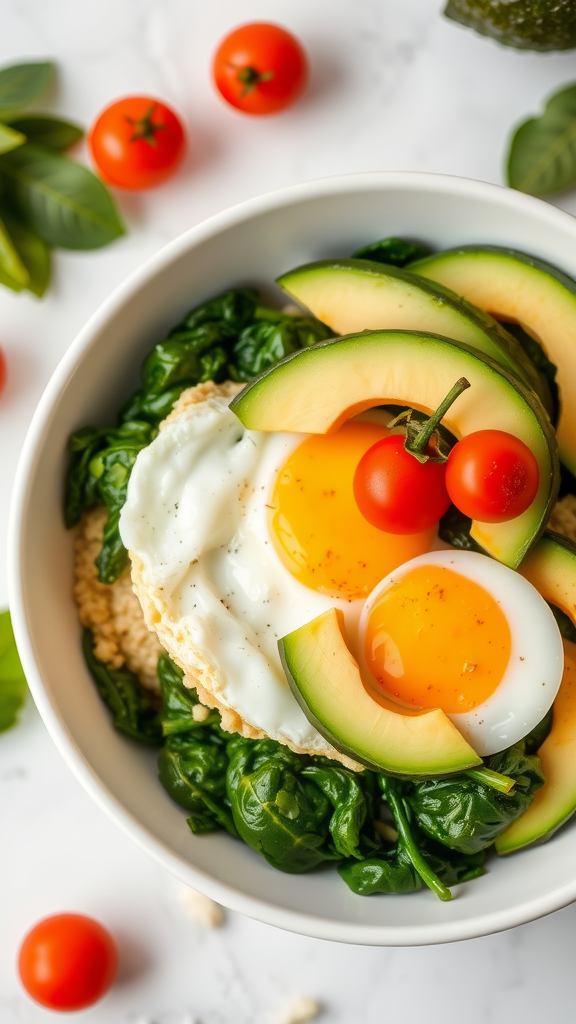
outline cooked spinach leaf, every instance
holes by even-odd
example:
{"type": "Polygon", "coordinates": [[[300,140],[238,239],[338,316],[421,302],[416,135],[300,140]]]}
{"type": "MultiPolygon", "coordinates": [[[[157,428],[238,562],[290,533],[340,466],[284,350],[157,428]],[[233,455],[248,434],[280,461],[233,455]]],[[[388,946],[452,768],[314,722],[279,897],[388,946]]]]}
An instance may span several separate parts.
{"type": "Polygon", "coordinates": [[[403,267],[412,262],[428,255],[433,251],[430,247],[422,243],[409,241],[393,237],[389,237],[365,246],[357,250],[352,254],[352,258],[368,259],[374,261],[399,267],[403,267]]]}
{"type": "Polygon", "coordinates": [[[126,667],[115,669],[99,660],[95,654],[92,630],[86,629],[83,635],[83,653],[86,664],[95,682],[101,697],[112,713],[115,728],[141,743],[158,747],[162,741],[160,716],[141,687],[137,676],[126,667]]]}
{"type": "Polygon", "coordinates": [[[475,854],[491,845],[497,836],[529,806],[535,792],[544,782],[539,757],[525,753],[521,746],[514,746],[485,760],[488,768],[515,779],[515,786],[507,795],[467,776],[458,775],[442,779],[433,779],[415,783],[407,798],[419,828],[429,837],[462,854],[475,854]]]}
{"type": "Polygon", "coordinates": [[[222,828],[237,837],[226,790],[226,775],[228,764],[226,745],[229,737],[219,728],[220,716],[215,710],[200,722],[193,718],[193,708],[199,704],[196,692],[183,685],[183,674],[166,653],[159,658],[157,670],[162,689],[163,704],[162,717],[162,732],[166,739],[158,760],[160,782],[175,801],[189,812],[188,824],[193,834],[202,834],[222,828]]]}
{"type": "Polygon", "coordinates": [[[318,786],[302,773],[308,759],[271,740],[246,740],[241,737],[235,737],[228,742],[229,765],[227,775],[227,789],[235,824],[241,837],[249,846],[262,854],[269,863],[280,870],[291,873],[307,872],[324,862],[340,859],[329,830],[332,808],[330,801],[318,786]]]}

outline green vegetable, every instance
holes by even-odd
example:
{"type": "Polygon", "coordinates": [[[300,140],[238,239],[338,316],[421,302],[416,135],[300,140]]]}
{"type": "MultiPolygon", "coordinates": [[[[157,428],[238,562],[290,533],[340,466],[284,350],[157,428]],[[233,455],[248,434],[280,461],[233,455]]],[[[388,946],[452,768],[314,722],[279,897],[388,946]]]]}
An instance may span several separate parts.
{"type": "Polygon", "coordinates": [[[421,243],[408,241],[394,237],[390,237],[367,245],[359,249],[352,254],[352,258],[362,258],[399,267],[403,267],[415,260],[421,259],[432,252],[431,248],[421,243]]]}
{"type": "Polygon", "coordinates": [[[0,157],[0,172],[3,177],[7,193],[30,227],[48,244],[74,250],[94,249],[105,245],[125,233],[112,200],[106,188],[88,169],[53,151],[33,143],[27,143],[0,157]]]}
{"type": "Polygon", "coordinates": [[[29,114],[9,118],[9,127],[17,131],[23,135],[23,139],[59,152],[66,151],[79,141],[84,135],[83,129],[77,125],[63,120],[44,115],[29,114]]]}
{"type": "Polygon", "coordinates": [[[514,336],[520,344],[524,351],[540,374],[547,387],[550,397],[551,418],[553,425],[557,426],[559,406],[559,393],[556,381],[557,368],[548,358],[541,344],[524,330],[520,324],[507,322],[505,324],[506,330],[514,336]]]}
{"type": "Polygon", "coordinates": [[[280,870],[291,873],[307,872],[325,862],[339,859],[340,855],[336,849],[328,828],[332,810],[330,800],[315,783],[307,779],[303,772],[308,760],[272,740],[247,741],[240,736],[229,740],[227,751],[230,759],[227,774],[227,790],[236,827],[241,838],[250,846],[262,854],[269,863],[280,870]]]}
{"type": "Polygon", "coordinates": [[[518,48],[544,51],[570,49],[576,46],[576,10],[572,0],[449,0],[443,14],[449,18],[474,29],[481,34],[492,37],[502,44],[518,48]]]}
{"type": "Polygon", "coordinates": [[[19,711],[25,700],[27,692],[27,685],[15,642],[9,610],[0,611],[0,732],[9,729],[16,723],[19,711]]]}
{"type": "Polygon", "coordinates": [[[275,319],[263,317],[243,330],[233,349],[233,363],[231,368],[233,379],[247,381],[294,351],[330,337],[331,333],[324,325],[312,318],[283,316],[275,311],[275,319]]]}
{"type": "Polygon", "coordinates": [[[137,676],[127,668],[114,669],[100,661],[94,653],[94,644],[92,632],[88,628],[83,635],[83,653],[86,664],[95,682],[101,697],[112,713],[115,728],[141,743],[153,746],[159,746],[162,740],[162,735],[160,719],[148,696],[143,692],[137,676]]]}
{"type": "Polygon", "coordinates": [[[0,119],[4,119],[12,113],[28,105],[42,93],[48,85],[53,74],[53,64],[49,62],[41,63],[28,63],[0,69],[0,119]]]}
{"type": "Polygon", "coordinates": [[[376,893],[392,893],[399,894],[418,891],[426,884],[443,902],[451,899],[450,886],[479,876],[484,873],[484,854],[469,856],[453,852],[423,836],[414,821],[409,795],[411,784],[379,774],[378,782],[396,826],[397,840],[377,853],[368,856],[362,861],[348,861],[338,868],[340,875],[353,891],[360,895],[370,895],[376,893]]]}
{"type": "Polygon", "coordinates": [[[476,543],[470,535],[470,531],[472,520],[464,515],[452,504],[440,520],[439,529],[439,537],[446,542],[458,549],[474,551],[484,553],[482,547],[476,543]]]}
{"type": "Polygon", "coordinates": [[[219,727],[220,715],[213,710],[201,723],[193,720],[193,708],[199,703],[196,693],[182,684],[183,673],[164,653],[159,659],[157,671],[161,683],[163,699],[162,730],[166,740],[159,756],[159,780],[175,802],[190,812],[188,824],[194,834],[202,834],[223,828],[233,836],[237,836],[226,791],[226,774],[228,766],[226,747],[229,737],[219,727]]]}
{"type": "Polygon", "coordinates": [[[418,826],[426,835],[452,849],[464,854],[475,854],[491,845],[497,836],[529,806],[536,791],[544,782],[539,758],[532,754],[526,754],[519,745],[487,758],[487,766],[493,770],[514,778],[516,784],[509,794],[505,794],[470,777],[456,776],[449,778],[417,782],[407,798],[418,826]]]}
{"type": "MultiPolygon", "coordinates": [[[[544,111],[539,117],[529,119],[517,129],[512,139],[508,159],[508,182],[511,187],[536,196],[548,195],[570,187],[576,182],[576,83],[555,93],[547,100],[544,111]]],[[[576,47],[576,11],[574,17],[574,44],[576,47]]]]}
{"type": "Polygon", "coordinates": [[[21,109],[38,96],[47,85],[53,70],[52,63],[18,65],[0,70],[0,283],[16,292],[27,290],[40,297],[47,288],[50,278],[50,246],[72,249],[93,249],[107,244],[122,234],[124,230],[113,202],[104,185],[86,168],[60,154],[80,139],[83,133],[78,126],[59,119],[39,114],[22,114],[21,109]]]}

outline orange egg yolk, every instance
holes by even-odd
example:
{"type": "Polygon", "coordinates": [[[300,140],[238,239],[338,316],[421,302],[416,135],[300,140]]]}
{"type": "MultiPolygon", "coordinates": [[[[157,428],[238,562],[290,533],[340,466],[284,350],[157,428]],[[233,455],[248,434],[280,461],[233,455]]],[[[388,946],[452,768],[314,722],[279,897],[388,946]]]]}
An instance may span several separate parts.
{"type": "Polygon", "coordinates": [[[449,714],[465,713],[486,701],[501,682],[510,658],[511,636],[507,620],[495,599],[477,583],[447,568],[423,564],[402,576],[377,598],[368,617],[364,651],[367,667],[377,681],[389,695],[406,705],[421,708],[440,708],[449,714]]]}
{"type": "Polygon", "coordinates": [[[353,477],[360,459],[370,447],[389,433],[384,425],[366,421],[349,421],[333,433],[324,435],[310,435],[294,450],[278,473],[271,501],[270,530],[275,548],[286,568],[304,585],[331,596],[350,600],[365,598],[382,578],[406,561],[429,550],[436,535],[436,527],[411,535],[393,535],[382,532],[367,522],[358,509],[353,492],[353,477]]]}

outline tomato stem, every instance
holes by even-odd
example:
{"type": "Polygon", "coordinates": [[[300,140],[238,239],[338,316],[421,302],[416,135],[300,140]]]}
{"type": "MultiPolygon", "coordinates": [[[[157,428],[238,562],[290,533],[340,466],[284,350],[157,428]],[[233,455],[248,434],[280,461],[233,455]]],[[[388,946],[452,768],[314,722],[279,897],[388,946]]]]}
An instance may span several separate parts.
{"type": "Polygon", "coordinates": [[[457,381],[432,415],[423,422],[418,422],[412,419],[413,409],[407,409],[388,424],[389,429],[401,423],[406,423],[406,436],[405,449],[423,464],[430,460],[442,463],[447,461],[449,450],[437,429],[442,419],[448,410],[463,391],[470,387],[470,382],[464,376],[457,381]]]}
{"type": "Polygon", "coordinates": [[[245,86],[240,96],[243,97],[253,91],[260,82],[272,80],[275,72],[271,71],[258,72],[254,67],[246,66],[239,69],[237,73],[237,79],[245,86]]]}
{"type": "Polygon", "coordinates": [[[152,116],[157,105],[156,103],[152,103],[141,118],[136,119],[126,116],[124,119],[134,127],[134,133],[130,138],[130,142],[136,141],[142,139],[150,145],[154,147],[156,143],[155,133],[166,128],[166,124],[160,123],[152,122],[152,116]]]}

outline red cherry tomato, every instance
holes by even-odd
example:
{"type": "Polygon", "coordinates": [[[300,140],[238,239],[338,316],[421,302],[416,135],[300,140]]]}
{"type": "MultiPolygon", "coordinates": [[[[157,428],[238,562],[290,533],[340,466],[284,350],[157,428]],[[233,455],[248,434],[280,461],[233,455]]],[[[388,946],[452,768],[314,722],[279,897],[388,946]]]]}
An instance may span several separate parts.
{"type": "Polygon", "coordinates": [[[5,385],[7,373],[7,368],[6,359],[4,353],[0,347],[0,395],[2,394],[5,385]]]}
{"type": "Polygon", "coordinates": [[[445,465],[429,461],[422,464],[404,448],[404,435],[389,435],[373,445],[360,460],[355,473],[353,486],[356,502],[363,516],[374,526],[388,533],[407,534],[419,532],[433,525],[449,507],[450,501],[445,484],[445,465]]]}
{"type": "Polygon", "coordinates": [[[248,113],[258,115],[275,113],[292,104],[304,87],[307,76],[307,60],[300,43],[285,29],[271,23],[254,23],[241,26],[228,35],[221,43],[215,55],[213,70],[215,83],[223,98],[234,107],[248,113]]]}
{"type": "Polygon", "coordinates": [[[481,522],[492,523],[506,522],[519,516],[530,506],[537,492],[539,484],[539,470],[537,461],[528,447],[517,437],[507,432],[496,430],[481,430],[468,435],[458,442],[451,451],[447,465],[446,484],[449,496],[458,509],[466,515],[481,522]]]}
{"type": "Polygon", "coordinates": [[[110,988],[116,975],[118,957],[116,947],[110,934],[101,924],[88,916],[72,913],[65,913],[45,918],[37,923],[26,936],[20,949],[18,965],[22,983],[27,992],[35,1001],[52,1010],[73,1011],[88,1007],[101,998],[110,988]]]}
{"type": "Polygon", "coordinates": [[[183,155],[185,147],[185,138],[182,124],[176,115],[169,107],[157,100],[146,96],[134,96],[119,100],[107,107],[97,119],[90,131],[88,140],[93,160],[104,179],[110,184],[130,190],[142,189],[158,185],[174,173],[183,155]]]}

